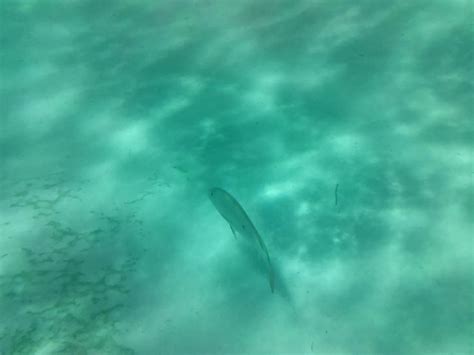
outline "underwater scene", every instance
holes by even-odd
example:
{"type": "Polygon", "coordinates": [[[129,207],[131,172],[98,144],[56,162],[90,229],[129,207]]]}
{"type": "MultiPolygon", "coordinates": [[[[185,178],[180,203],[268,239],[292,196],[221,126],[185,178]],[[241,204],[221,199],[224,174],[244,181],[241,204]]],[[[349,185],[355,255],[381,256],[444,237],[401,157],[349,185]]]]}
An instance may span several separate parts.
{"type": "Polygon", "coordinates": [[[245,354],[431,354],[461,355],[474,354],[474,0],[351,1],[347,0],[68,0],[0,0],[0,354],[68,355],[245,354]]]}

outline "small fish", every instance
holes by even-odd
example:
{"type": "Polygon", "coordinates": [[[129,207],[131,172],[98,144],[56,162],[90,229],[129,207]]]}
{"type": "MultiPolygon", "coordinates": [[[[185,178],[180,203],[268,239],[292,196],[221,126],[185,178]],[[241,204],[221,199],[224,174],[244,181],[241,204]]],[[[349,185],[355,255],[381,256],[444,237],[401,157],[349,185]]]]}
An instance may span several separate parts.
{"type": "Polygon", "coordinates": [[[267,267],[269,282],[272,293],[274,292],[274,272],[267,249],[261,237],[245,211],[235,198],[221,188],[213,188],[209,190],[208,194],[211,201],[217,210],[229,224],[233,234],[236,238],[236,232],[242,236],[256,242],[262,253],[267,265],[267,267]]]}

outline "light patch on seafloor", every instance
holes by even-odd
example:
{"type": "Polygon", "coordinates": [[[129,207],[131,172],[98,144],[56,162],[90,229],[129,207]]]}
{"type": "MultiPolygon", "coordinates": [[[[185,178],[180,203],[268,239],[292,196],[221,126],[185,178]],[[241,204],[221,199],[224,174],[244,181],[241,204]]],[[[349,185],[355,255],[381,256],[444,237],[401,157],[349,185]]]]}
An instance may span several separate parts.
{"type": "Polygon", "coordinates": [[[399,287],[401,281],[405,275],[409,274],[411,269],[416,266],[411,264],[401,248],[400,241],[399,239],[394,239],[383,248],[377,254],[372,257],[371,263],[375,265],[384,265],[379,269],[374,271],[377,281],[376,286],[379,297],[377,298],[384,300],[392,295],[395,289],[399,287]]]}
{"type": "Polygon", "coordinates": [[[410,121],[406,122],[401,122],[397,124],[393,127],[393,132],[401,136],[407,138],[411,138],[417,134],[416,128],[416,123],[413,121],[410,121]]]}
{"type": "Polygon", "coordinates": [[[62,88],[56,92],[52,92],[47,94],[44,93],[28,98],[28,94],[25,98],[27,102],[22,106],[17,108],[16,119],[22,122],[22,128],[27,130],[29,134],[40,135],[48,133],[59,121],[69,119],[68,115],[75,110],[80,98],[77,88],[73,87],[62,88]]]}
{"type": "Polygon", "coordinates": [[[178,83],[185,91],[187,95],[185,96],[190,97],[195,96],[199,94],[204,88],[205,86],[205,82],[203,78],[198,76],[183,76],[178,79],[178,83]]]}
{"type": "Polygon", "coordinates": [[[187,97],[177,98],[168,100],[162,105],[158,108],[153,109],[150,114],[150,118],[152,118],[153,124],[159,123],[162,120],[170,117],[189,106],[192,101],[187,97]]]}
{"type": "Polygon", "coordinates": [[[284,196],[287,196],[294,192],[296,188],[296,184],[293,182],[289,181],[285,181],[283,182],[268,184],[263,187],[263,194],[262,192],[263,197],[268,199],[272,199],[284,196]]]}
{"type": "Polygon", "coordinates": [[[318,168],[318,160],[320,157],[316,151],[309,151],[293,156],[288,156],[278,164],[278,179],[274,178],[273,181],[267,182],[264,186],[261,194],[263,198],[270,199],[285,196],[295,195],[303,188],[309,184],[313,185],[319,181],[335,181],[334,172],[329,169],[322,169],[318,168]]]}
{"type": "MultiPolygon", "coordinates": [[[[181,49],[190,43],[192,38],[187,31],[186,27],[177,25],[167,26],[162,25],[161,28],[160,38],[166,38],[166,40],[153,41],[152,49],[155,54],[154,59],[161,58],[165,58],[174,51],[181,49]]],[[[156,40],[157,35],[156,31],[149,35],[153,35],[156,40]]]]}
{"type": "Polygon", "coordinates": [[[307,201],[303,201],[298,204],[296,211],[296,216],[301,218],[307,215],[311,212],[311,208],[310,203],[307,202],[307,201]]]}
{"type": "Polygon", "coordinates": [[[425,212],[413,207],[407,206],[403,206],[399,205],[401,202],[396,206],[392,208],[381,211],[381,216],[385,218],[387,222],[394,227],[400,230],[405,230],[419,226],[424,224],[428,221],[425,212]]]}
{"type": "Polygon", "coordinates": [[[252,106],[256,112],[270,112],[274,110],[278,103],[276,101],[276,91],[281,84],[282,80],[281,75],[276,72],[268,72],[264,74],[259,74],[254,80],[253,86],[244,96],[244,101],[252,106]]]}
{"type": "Polygon", "coordinates": [[[367,26],[367,22],[362,20],[362,15],[359,9],[352,7],[353,8],[348,8],[338,16],[328,19],[327,23],[324,24],[324,27],[315,33],[315,38],[308,47],[309,51],[312,55],[326,53],[333,48],[340,46],[361,34],[361,30],[363,30],[363,26],[367,26]]]}
{"type": "MultiPolygon", "coordinates": [[[[432,11],[428,11],[424,12],[416,18],[416,25],[412,26],[410,33],[411,38],[416,38],[418,44],[418,48],[422,50],[421,44],[432,43],[426,39],[430,39],[440,33],[447,33],[458,25],[464,19],[466,19],[467,13],[462,11],[462,7],[451,6],[450,2],[444,2],[443,5],[446,17],[432,11]],[[458,21],[447,20],[451,14],[451,18],[451,19],[455,19],[458,21]]],[[[471,13],[472,15],[472,8],[471,13]]]]}
{"type": "MultiPolygon", "coordinates": [[[[241,21],[237,23],[238,26],[246,29],[249,31],[253,31],[249,35],[250,37],[255,29],[268,28],[288,21],[297,20],[298,16],[302,15],[308,10],[312,8],[312,3],[309,1],[293,2],[291,7],[284,8],[285,10],[278,13],[273,13],[268,12],[268,14],[264,12],[253,13],[254,17],[246,18],[246,21],[241,21]]],[[[239,2],[240,7],[240,11],[245,11],[247,6],[253,2],[249,0],[247,4],[239,2]],[[241,4],[245,6],[240,5],[241,4]]]]}
{"type": "Polygon", "coordinates": [[[260,73],[256,78],[256,86],[258,89],[262,89],[266,91],[273,91],[280,86],[283,80],[282,77],[281,73],[277,72],[273,72],[269,71],[269,72],[260,73]]]}
{"type": "Polygon", "coordinates": [[[350,282],[349,282],[353,276],[353,268],[357,266],[352,262],[348,262],[341,259],[328,260],[324,261],[314,261],[308,262],[308,258],[301,257],[308,251],[300,248],[298,252],[299,256],[295,256],[290,259],[285,259],[284,268],[288,283],[291,288],[291,292],[295,299],[298,308],[306,307],[308,302],[315,295],[322,296],[341,295],[347,292],[350,282]]]}
{"type": "Polygon", "coordinates": [[[452,119],[453,117],[460,116],[462,117],[462,113],[459,112],[459,108],[451,105],[447,102],[440,101],[432,90],[427,89],[423,90],[419,90],[407,103],[407,107],[415,111],[422,120],[418,120],[417,125],[418,132],[421,132],[432,124],[434,123],[445,122],[446,125],[454,126],[458,124],[457,120],[452,119]],[[429,106],[430,110],[426,110],[429,106]]]}
{"type": "Polygon", "coordinates": [[[205,118],[203,117],[198,124],[198,127],[199,125],[201,131],[203,132],[201,137],[200,138],[204,140],[217,134],[222,137],[222,133],[218,133],[218,128],[215,120],[213,120],[209,118],[205,118]]]}
{"type": "Polygon", "coordinates": [[[187,226],[190,231],[199,231],[198,235],[190,234],[188,247],[181,252],[183,256],[186,260],[193,261],[189,264],[199,265],[203,267],[209,267],[209,263],[213,262],[225,255],[227,248],[235,248],[234,238],[227,222],[221,216],[209,201],[206,210],[204,219],[202,215],[198,218],[190,220],[187,226]],[[203,245],[209,245],[199,254],[194,251],[201,249],[203,245]]]}
{"type": "MultiPolygon", "coordinates": [[[[474,266],[474,242],[472,238],[473,226],[472,221],[466,221],[463,216],[463,210],[458,206],[446,206],[443,213],[435,223],[436,241],[441,244],[437,255],[431,255],[438,260],[437,266],[450,265],[454,260],[457,267],[461,267],[465,265],[474,266]]],[[[436,270],[436,265],[432,268],[436,270]]]]}
{"type": "Polygon", "coordinates": [[[323,263],[319,266],[315,272],[315,276],[313,280],[317,285],[318,288],[325,292],[338,294],[342,292],[347,289],[348,279],[350,279],[352,274],[351,270],[353,267],[350,262],[346,262],[340,259],[334,259],[336,260],[327,261],[323,263]]]}
{"type": "Polygon", "coordinates": [[[311,284],[315,280],[316,276],[314,273],[314,269],[317,262],[312,262],[310,263],[304,259],[301,258],[301,253],[305,252],[305,249],[300,249],[300,257],[293,255],[290,257],[287,256],[279,259],[284,267],[285,272],[289,275],[293,275],[292,276],[293,281],[297,277],[301,284],[311,284]]]}
{"type": "Polygon", "coordinates": [[[312,70],[308,70],[302,71],[298,70],[294,71],[290,77],[288,77],[287,82],[288,84],[292,84],[299,89],[308,90],[313,90],[321,87],[327,83],[331,83],[331,80],[335,80],[341,72],[343,68],[341,65],[337,65],[330,63],[321,62],[319,63],[311,63],[313,67],[312,70]]]}
{"type": "MultiPolygon", "coordinates": [[[[117,159],[113,160],[109,159],[107,160],[103,160],[88,167],[86,173],[84,173],[82,177],[89,180],[94,181],[94,183],[103,181],[110,180],[110,176],[114,174],[113,173],[118,165],[119,161],[117,159]]],[[[113,185],[112,182],[109,182],[109,185],[113,185]]]]}
{"type": "Polygon", "coordinates": [[[38,62],[33,66],[22,68],[22,70],[18,72],[7,72],[8,84],[2,82],[2,88],[15,89],[36,88],[48,85],[50,78],[55,76],[58,72],[58,67],[52,63],[45,60],[43,60],[38,62]]]}
{"type": "Polygon", "coordinates": [[[352,156],[357,154],[361,151],[365,151],[364,142],[363,137],[355,133],[351,133],[347,132],[348,133],[341,133],[332,137],[331,139],[332,143],[332,149],[337,153],[346,156],[352,156]]]}
{"type": "Polygon", "coordinates": [[[122,103],[121,100],[113,99],[108,102],[108,104],[96,109],[89,117],[94,124],[85,125],[81,126],[81,134],[98,139],[109,136],[103,132],[112,132],[117,129],[118,124],[123,118],[119,111],[119,107],[122,103]]]}
{"type": "Polygon", "coordinates": [[[2,215],[9,219],[7,225],[0,226],[2,237],[0,246],[1,254],[17,251],[17,246],[25,242],[25,238],[33,237],[36,232],[37,227],[36,223],[32,217],[36,212],[31,208],[24,208],[11,212],[2,210],[2,215]]]}
{"type": "Polygon", "coordinates": [[[204,45],[199,54],[198,58],[195,59],[198,66],[206,66],[210,63],[218,61],[223,65],[231,66],[240,64],[243,60],[251,58],[254,54],[257,48],[257,44],[254,38],[243,34],[241,29],[227,29],[225,31],[208,43],[204,45]],[[222,55],[224,51],[226,55],[222,55]]]}
{"type": "Polygon", "coordinates": [[[149,129],[150,123],[143,121],[136,122],[130,123],[120,129],[116,132],[114,134],[111,142],[117,150],[122,152],[122,154],[127,154],[131,153],[134,154],[142,152],[149,148],[149,143],[147,138],[149,129]]]}
{"type": "MultiPolygon", "coordinates": [[[[446,168],[447,169],[453,169],[450,171],[457,171],[457,174],[451,174],[450,187],[467,188],[473,184],[472,168],[474,163],[474,154],[473,149],[462,145],[443,146],[433,145],[430,148],[432,155],[439,159],[446,168]]],[[[440,166],[430,166],[424,168],[424,178],[440,171],[439,170],[440,166]]]]}

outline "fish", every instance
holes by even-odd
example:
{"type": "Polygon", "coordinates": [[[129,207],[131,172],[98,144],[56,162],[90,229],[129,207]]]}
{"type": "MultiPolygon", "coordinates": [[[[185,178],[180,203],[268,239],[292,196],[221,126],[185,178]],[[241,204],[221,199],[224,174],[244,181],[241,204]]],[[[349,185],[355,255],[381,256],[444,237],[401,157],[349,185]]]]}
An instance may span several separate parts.
{"type": "Polygon", "coordinates": [[[222,217],[227,221],[234,236],[234,238],[237,238],[237,233],[244,238],[256,244],[257,248],[264,259],[266,265],[271,292],[274,293],[275,283],[275,279],[274,272],[267,248],[263,240],[252,222],[243,208],[233,196],[222,188],[215,187],[208,190],[208,196],[214,206],[222,217]]]}

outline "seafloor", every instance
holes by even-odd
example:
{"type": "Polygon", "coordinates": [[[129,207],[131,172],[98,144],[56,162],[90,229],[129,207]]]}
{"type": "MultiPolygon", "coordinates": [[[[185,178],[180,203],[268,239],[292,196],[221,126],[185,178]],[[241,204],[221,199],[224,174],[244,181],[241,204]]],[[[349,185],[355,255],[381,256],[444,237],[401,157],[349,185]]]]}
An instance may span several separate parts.
{"type": "MultiPolygon", "coordinates": [[[[474,336],[473,153],[474,1],[219,0],[140,1],[124,0],[18,1],[0,0],[0,354],[138,354],[472,354],[474,336]],[[275,294],[271,292],[260,264],[240,244],[208,198],[208,189],[216,186],[227,190],[240,202],[264,241],[276,272],[275,294]]],[[[240,217],[231,205],[227,205],[230,215],[240,217]]]]}

